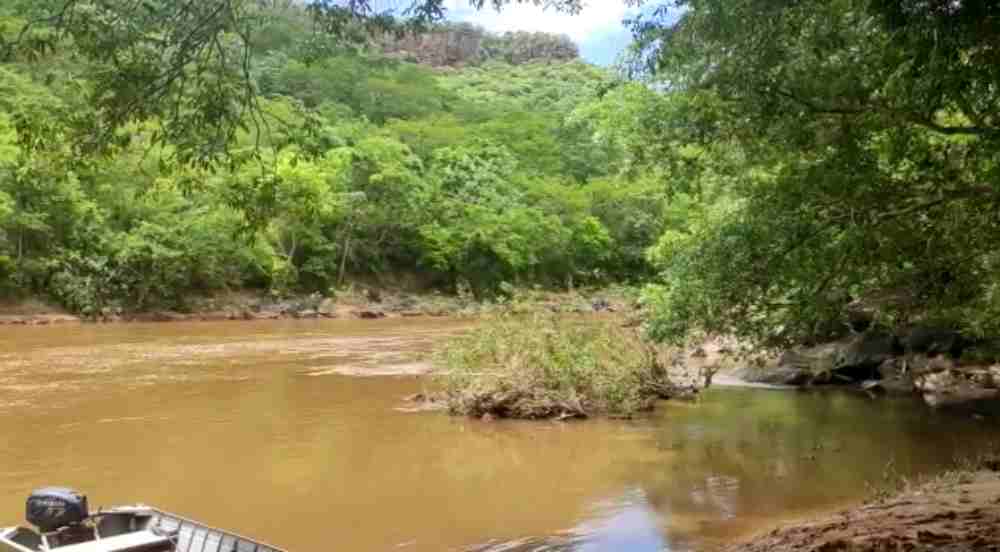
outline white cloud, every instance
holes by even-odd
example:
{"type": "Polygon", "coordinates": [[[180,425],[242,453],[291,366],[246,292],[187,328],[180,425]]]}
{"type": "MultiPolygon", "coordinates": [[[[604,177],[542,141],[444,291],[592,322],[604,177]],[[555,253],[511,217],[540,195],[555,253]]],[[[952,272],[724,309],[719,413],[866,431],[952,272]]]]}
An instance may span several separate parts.
{"type": "Polygon", "coordinates": [[[626,6],[619,0],[586,0],[582,13],[571,15],[532,5],[511,4],[506,6],[499,12],[491,8],[476,10],[470,6],[466,0],[449,0],[449,19],[474,23],[494,32],[519,31],[540,31],[552,33],[565,34],[579,44],[594,35],[620,29],[622,20],[635,11],[626,6]]]}

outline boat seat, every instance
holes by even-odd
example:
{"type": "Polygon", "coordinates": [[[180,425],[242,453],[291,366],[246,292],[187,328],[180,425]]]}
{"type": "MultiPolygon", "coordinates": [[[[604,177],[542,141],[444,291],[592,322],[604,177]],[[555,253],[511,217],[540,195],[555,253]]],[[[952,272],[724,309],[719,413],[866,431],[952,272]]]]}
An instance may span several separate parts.
{"type": "Polygon", "coordinates": [[[166,536],[156,534],[152,531],[144,530],[78,544],[55,548],[56,552],[169,552],[174,550],[172,541],[166,536]]]}

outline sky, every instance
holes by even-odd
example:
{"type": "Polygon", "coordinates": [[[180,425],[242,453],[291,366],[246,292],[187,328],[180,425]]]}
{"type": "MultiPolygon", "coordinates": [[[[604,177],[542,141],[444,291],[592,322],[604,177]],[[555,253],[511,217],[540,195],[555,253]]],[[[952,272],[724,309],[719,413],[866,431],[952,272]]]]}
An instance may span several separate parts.
{"type": "Polygon", "coordinates": [[[568,35],[580,48],[581,56],[589,62],[600,65],[609,65],[615,61],[618,55],[631,41],[631,33],[622,24],[623,19],[635,14],[636,10],[625,6],[620,0],[585,0],[585,7],[581,13],[574,16],[528,4],[509,4],[500,13],[489,7],[480,11],[470,7],[467,0],[449,0],[449,19],[477,24],[492,32],[521,31],[539,31],[568,35]]]}

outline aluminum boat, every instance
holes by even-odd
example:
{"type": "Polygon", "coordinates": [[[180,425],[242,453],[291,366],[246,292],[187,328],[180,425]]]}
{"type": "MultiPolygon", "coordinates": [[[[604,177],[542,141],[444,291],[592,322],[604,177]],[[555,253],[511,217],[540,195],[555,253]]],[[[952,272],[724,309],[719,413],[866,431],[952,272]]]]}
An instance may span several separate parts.
{"type": "Polygon", "coordinates": [[[33,492],[26,502],[26,519],[35,528],[13,527],[0,529],[0,552],[280,552],[287,552],[279,548],[145,505],[125,506],[102,509],[93,514],[89,512],[86,496],[70,489],[60,488],[46,488],[33,492]]]}

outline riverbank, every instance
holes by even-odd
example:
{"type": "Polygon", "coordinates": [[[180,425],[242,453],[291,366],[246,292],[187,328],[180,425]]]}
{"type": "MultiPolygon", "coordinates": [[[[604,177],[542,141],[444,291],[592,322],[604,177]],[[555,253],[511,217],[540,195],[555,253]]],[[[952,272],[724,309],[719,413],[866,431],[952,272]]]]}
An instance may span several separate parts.
{"type": "Polygon", "coordinates": [[[876,330],[847,336],[838,340],[807,346],[795,347],[744,365],[727,375],[746,381],[799,388],[851,387],[873,396],[887,395],[920,397],[931,407],[971,409],[976,412],[1000,414],[1000,338],[970,338],[948,328],[915,325],[892,333],[876,330]]]}
{"type": "Polygon", "coordinates": [[[530,290],[520,291],[511,299],[481,300],[470,296],[452,295],[435,292],[413,292],[367,287],[349,288],[335,297],[324,297],[317,294],[282,298],[276,298],[260,292],[241,291],[191,298],[184,310],[165,309],[136,312],[127,312],[116,309],[105,309],[95,315],[82,315],[70,312],[60,306],[34,298],[18,300],[0,301],[0,326],[7,325],[43,326],[88,323],[239,321],[294,319],[364,319],[475,316],[503,309],[513,309],[526,312],[541,311],[576,313],[605,312],[622,312],[630,309],[632,303],[623,289],[584,290],[572,292],[557,292],[530,290]]]}
{"type": "Polygon", "coordinates": [[[791,524],[729,548],[727,552],[842,552],[936,551],[945,552],[1000,550],[1000,475],[997,461],[976,471],[949,472],[930,482],[900,493],[896,496],[832,515],[827,518],[791,524]]]}

